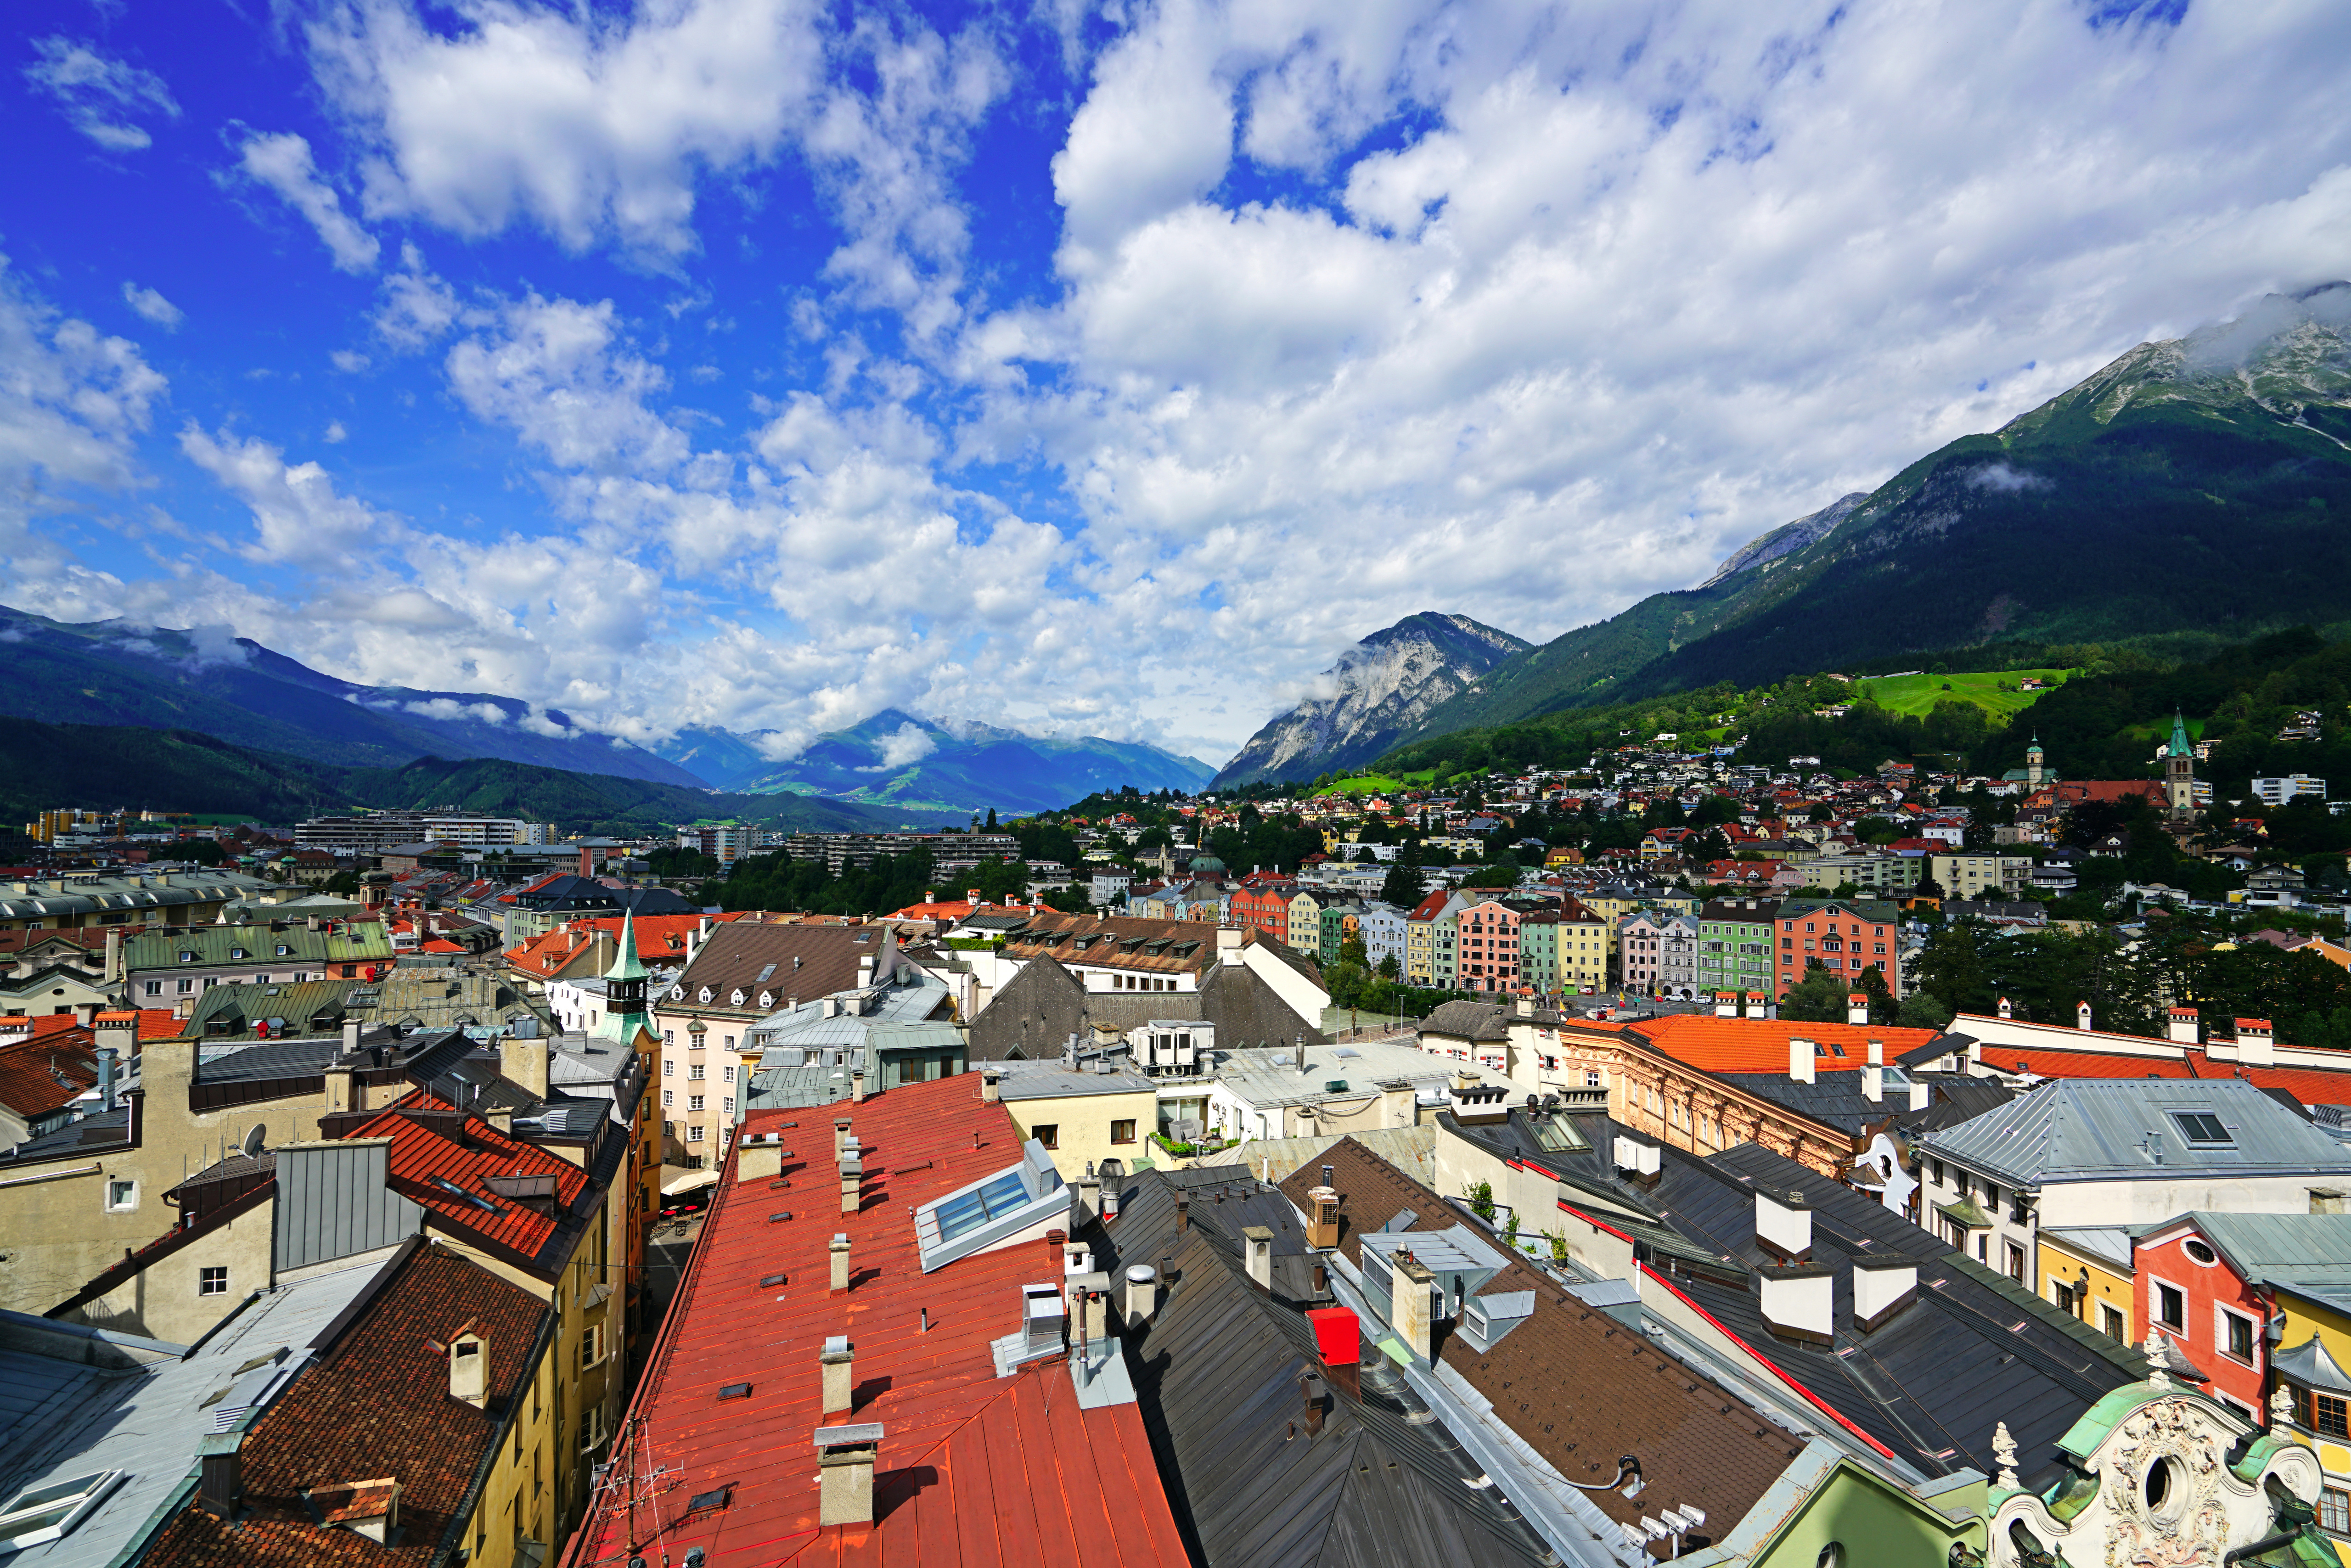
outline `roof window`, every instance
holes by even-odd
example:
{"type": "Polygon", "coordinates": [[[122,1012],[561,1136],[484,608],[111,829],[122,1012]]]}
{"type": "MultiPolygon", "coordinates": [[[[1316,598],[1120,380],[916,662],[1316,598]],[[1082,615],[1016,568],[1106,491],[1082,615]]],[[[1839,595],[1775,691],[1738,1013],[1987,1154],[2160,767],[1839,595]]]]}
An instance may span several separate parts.
{"type": "Polygon", "coordinates": [[[495,1213],[504,1212],[502,1207],[468,1190],[445,1177],[434,1176],[429,1178],[434,1187],[448,1196],[485,1211],[495,1213]]]}
{"type": "Polygon", "coordinates": [[[991,1218],[1002,1217],[1027,1201],[1029,1195],[1019,1170],[1007,1173],[941,1202],[936,1212],[941,1240],[951,1240],[991,1218]]]}
{"type": "Polygon", "coordinates": [[[2190,1146],[2234,1147],[2234,1140],[2228,1129],[2216,1115],[2199,1112],[2173,1112],[2170,1118],[2190,1146]]]}
{"type": "Polygon", "coordinates": [[[0,1552],[13,1552],[62,1538],[103,1500],[125,1475],[120,1469],[109,1469],[62,1481],[42,1483],[22,1490],[0,1508],[0,1552]]]}

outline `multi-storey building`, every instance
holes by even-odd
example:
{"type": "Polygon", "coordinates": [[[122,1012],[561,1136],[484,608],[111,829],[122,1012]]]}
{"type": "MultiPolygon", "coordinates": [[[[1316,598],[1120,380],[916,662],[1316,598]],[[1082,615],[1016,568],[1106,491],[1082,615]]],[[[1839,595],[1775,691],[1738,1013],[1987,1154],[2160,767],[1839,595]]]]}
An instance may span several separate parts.
{"type": "Polygon", "coordinates": [[[385,811],[318,817],[304,821],[296,828],[296,842],[304,847],[376,852],[394,845],[415,843],[450,843],[471,846],[549,843],[549,825],[521,820],[459,812],[385,811]]]}
{"type": "Polygon", "coordinates": [[[1776,998],[1801,982],[1809,969],[1819,967],[1834,971],[1849,988],[1857,988],[1863,970],[1878,969],[1891,996],[1903,996],[1897,909],[1885,902],[1790,899],[1765,915],[1765,953],[1777,941],[1776,988],[1768,988],[1776,998]]]}
{"type": "Polygon", "coordinates": [[[1545,904],[1521,906],[1519,936],[1521,971],[1526,988],[1536,995],[1549,996],[1560,990],[1561,921],[1558,907],[1545,904]]]}
{"type": "Polygon", "coordinates": [[[1558,933],[1560,985],[1562,990],[1595,994],[1608,988],[1614,926],[1608,917],[1571,895],[1562,898],[1558,933]]]}
{"type": "Polygon", "coordinates": [[[1698,917],[1698,936],[1695,969],[1697,989],[1700,995],[1729,991],[1768,997],[1775,994],[1771,955],[1777,902],[1763,898],[1714,900],[1702,906],[1698,917]]]}
{"type": "Polygon", "coordinates": [[[1285,928],[1279,934],[1293,951],[1318,956],[1321,949],[1323,901],[1311,893],[1300,889],[1293,893],[1287,905],[1285,928]]]}
{"type": "Polygon", "coordinates": [[[1408,912],[1390,904],[1376,901],[1365,904],[1361,917],[1361,928],[1368,963],[1375,972],[1387,958],[1394,957],[1400,973],[1408,968],[1408,912]]]}
{"type": "Polygon", "coordinates": [[[1520,912],[1496,898],[1481,898],[1466,904],[1458,913],[1456,926],[1458,944],[1458,973],[1460,988],[1496,993],[1520,991],[1525,988],[1520,960],[1519,941],[1520,912]]]}
{"type": "Polygon", "coordinates": [[[314,917],[304,921],[274,921],[251,925],[162,928],[134,935],[124,946],[124,966],[131,1005],[153,1009],[172,1008],[219,983],[295,984],[323,980],[376,978],[393,960],[392,942],[382,922],[321,922],[314,917]]]}

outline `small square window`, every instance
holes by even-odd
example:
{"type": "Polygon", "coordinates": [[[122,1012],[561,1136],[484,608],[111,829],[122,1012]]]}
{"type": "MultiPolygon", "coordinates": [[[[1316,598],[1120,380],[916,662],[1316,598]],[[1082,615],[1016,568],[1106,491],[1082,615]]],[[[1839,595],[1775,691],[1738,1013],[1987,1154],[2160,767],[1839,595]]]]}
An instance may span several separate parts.
{"type": "Polygon", "coordinates": [[[1058,1149],[1058,1124],[1039,1124],[1032,1127],[1030,1136],[1047,1149],[1058,1149]]]}
{"type": "Polygon", "coordinates": [[[692,1124],[687,1127],[686,1141],[690,1143],[700,1143],[705,1141],[705,1128],[699,1124],[692,1124]]]}
{"type": "Polygon", "coordinates": [[[111,1212],[128,1212],[137,1207],[137,1183],[132,1179],[111,1179],[107,1183],[106,1197],[106,1208],[111,1212]]]}
{"type": "Polygon", "coordinates": [[[1112,1121],[1110,1140],[1113,1145],[1131,1144],[1136,1141],[1136,1122],[1131,1119],[1112,1121]]]}
{"type": "Polygon", "coordinates": [[[225,1295],[228,1288],[228,1269],[225,1266],[201,1268],[199,1273],[199,1296],[225,1295]]]}

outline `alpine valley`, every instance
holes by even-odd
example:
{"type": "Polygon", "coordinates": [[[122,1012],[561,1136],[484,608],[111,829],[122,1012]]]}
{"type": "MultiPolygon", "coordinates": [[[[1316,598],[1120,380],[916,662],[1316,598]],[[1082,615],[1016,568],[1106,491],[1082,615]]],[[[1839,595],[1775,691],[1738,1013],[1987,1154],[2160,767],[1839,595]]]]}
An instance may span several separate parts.
{"type": "MultiPolygon", "coordinates": [[[[65,623],[0,606],[0,716],[58,727],[105,748],[121,745],[104,737],[129,728],[206,736],[249,754],[249,767],[274,779],[293,760],[329,765],[329,773],[256,798],[351,799],[346,773],[366,779],[425,759],[485,759],[639,782],[673,796],[684,791],[819,798],[839,803],[830,814],[794,810],[792,820],[812,826],[870,826],[1047,809],[1104,789],[1199,789],[1214,772],[1207,764],[1145,745],[1093,737],[1046,738],[977,724],[948,727],[891,710],[790,752],[771,734],[690,728],[648,749],[584,726],[562,712],[494,695],[361,685],[323,674],[252,641],[213,630],[173,631],[112,622],[65,623]]],[[[590,808],[563,817],[620,810],[599,799],[590,808]]],[[[507,806],[530,815],[528,800],[507,806]]]]}

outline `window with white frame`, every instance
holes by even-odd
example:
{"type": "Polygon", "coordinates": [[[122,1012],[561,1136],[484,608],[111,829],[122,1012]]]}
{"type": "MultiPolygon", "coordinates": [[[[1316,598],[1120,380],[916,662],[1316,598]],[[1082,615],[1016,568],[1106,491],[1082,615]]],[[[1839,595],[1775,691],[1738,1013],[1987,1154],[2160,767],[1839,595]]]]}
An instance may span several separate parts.
{"type": "Polygon", "coordinates": [[[106,1211],[118,1213],[134,1211],[138,1206],[138,1185],[135,1180],[125,1178],[110,1178],[105,1185],[104,1202],[106,1211]]]}
{"type": "Polygon", "coordinates": [[[207,1266],[200,1268],[198,1287],[199,1296],[225,1295],[228,1289],[228,1269],[225,1266],[207,1266]]]}
{"type": "Polygon", "coordinates": [[[110,1469],[62,1480],[42,1481],[20,1490],[0,1506],[0,1552],[12,1552],[63,1538],[108,1496],[121,1479],[125,1472],[110,1469]]]}
{"type": "Polygon", "coordinates": [[[2255,1349],[2258,1326],[2254,1318],[2216,1303],[2216,1346],[2230,1359],[2249,1366],[2256,1364],[2255,1349]]]}
{"type": "Polygon", "coordinates": [[[700,1124],[690,1124],[687,1129],[686,1142],[691,1143],[700,1143],[705,1141],[705,1127],[700,1124]]]}
{"type": "Polygon", "coordinates": [[[583,1332],[580,1343],[582,1371],[589,1370],[601,1364],[604,1357],[605,1330],[603,1323],[589,1325],[583,1332]]]}

